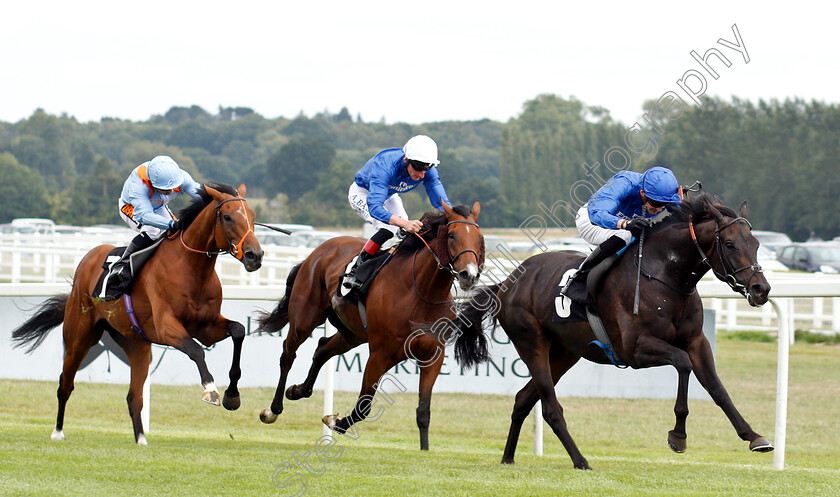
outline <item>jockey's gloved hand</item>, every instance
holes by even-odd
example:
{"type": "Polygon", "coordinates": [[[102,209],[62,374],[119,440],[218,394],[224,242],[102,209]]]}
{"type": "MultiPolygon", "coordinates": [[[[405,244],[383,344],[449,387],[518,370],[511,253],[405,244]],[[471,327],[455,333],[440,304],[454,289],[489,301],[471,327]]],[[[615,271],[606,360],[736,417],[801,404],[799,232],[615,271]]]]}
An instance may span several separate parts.
{"type": "Polygon", "coordinates": [[[651,223],[649,219],[641,216],[637,216],[632,219],[627,223],[626,228],[633,235],[638,237],[642,231],[650,227],[651,223]]]}
{"type": "Polygon", "coordinates": [[[181,224],[180,220],[174,220],[170,221],[169,227],[167,231],[167,237],[171,237],[175,235],[181,228],[181,224]]]}

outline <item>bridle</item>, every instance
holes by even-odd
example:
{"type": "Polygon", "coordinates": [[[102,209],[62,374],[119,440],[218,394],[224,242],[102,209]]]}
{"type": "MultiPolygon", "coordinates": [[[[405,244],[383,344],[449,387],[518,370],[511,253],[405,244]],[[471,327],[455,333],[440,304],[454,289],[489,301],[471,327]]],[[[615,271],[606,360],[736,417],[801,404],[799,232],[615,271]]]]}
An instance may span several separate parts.
{"type": "MultiPolygon", "coordinates": [[[[444,264],[435,252],[423,238],[422,235],[428,232],[428,228],[426,231],[414,233],[424,244],[431,253],[437,264],[439,269],[448,271],[453,276],[457,276],[458,274],[453,265],[457,258],[466,253],[472,253],[475,255],[477,262],[480,261],[480,256],[476,250],[469,248],[463,249],[453,256],[449,253],[448,244],[446,250],[449,257],[448,263],[444,264]]],[[[444,227],[448,228],[451,224],[461,223],[471,225],[480,228],[476,222],[465,220],[454,220],[446,223],[444,227]]]]}
{"type": "Polygon", "coordinates": [[[748,287],[738,282],[735,277],[739,273],[749,269],[753,270],[747,281],[747,286],[756,273],[762,272],[762,268],[757,262],[753,264],[745,266],[735,269],[724,256],[724,246],[721,241],[720,234],[723,230],[739,221],[745,222],[751,230],[752,226],[746,218],[738,217],[721,226],[715,221],[716,226],[715,233],[715,242],[710,250],[716,250],[724,273],[722,274],[715,269],[709,260],[709,256],[704,252],[698,243],[694,227],[692,216],[689,216],[689,228],[693,242],[701,257],[701,263],[707,265],[719,279],[725,282],[735,291],[750,299],[748,292],[748,287]]]}
{"type": "Polygon", "coordinates": [[[221,226],[222,232],[228,244],[228,248],[214,251],[204,251],[191,248],[183,240],[184,230],[180,230],[180,240],[185,249],[191,252],[204,254],[209,257],[225,253],[229,253],[237,259],[241,261],[244,254],[242,247],[247,236],[253,232],[253,228],[249,225],[248,230],[237,244],[233,243],[224,227],[221,217],[221,210],[222,205],[229,202],[238,201],[245,203],[245,199],[241,197],[234,197],[222,201],[217,204],[215,208],[216,214],[216,222],[213,229],[213,236],[215,240],[217,226],[221,226]]]}
{"type": "MultiPolygon", "coordinates": [[[[414,233],[423,243],[429,251],[436,262],[439,270],[447,270],[453,277],[457,277],[458,273],[455,269],[453,265],[456,259],[465,253],[470,252],[474,254],[479,265],[479,273],[481,270],[480,256],[473,248],[467,248],[460,251],[453,257],[450,252],[447,244],[446,251],[450,261],[445,265],[421,235],[428,233],[430,228],[420,232],[414,233]]],[[[416,259],[417,253],[415,251],[412,262],[412,282],[416,294],[423,302],[433,305],[451,304],[454,300],[449,300],[438,302],[433,302],[426,299],[419,291],[417,287],[416,274],[416,259]]],[[[454,220],[446,223],[447,233],[449,225],[457,223],[462,223],[474,226],[480,228],[476,222],[465,220],[454,220]]]]}

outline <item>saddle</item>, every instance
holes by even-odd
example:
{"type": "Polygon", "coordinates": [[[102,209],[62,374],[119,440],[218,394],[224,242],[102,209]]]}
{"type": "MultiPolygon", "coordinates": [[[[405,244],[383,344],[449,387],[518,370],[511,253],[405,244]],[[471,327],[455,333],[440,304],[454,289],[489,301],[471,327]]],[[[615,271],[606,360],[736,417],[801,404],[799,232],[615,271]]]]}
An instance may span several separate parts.
{"type": "Polygon", "coordinates": [[[551,321],[564,323],[588,321],[596,337],[590,344],[603,350],[610,362],[618,368],[627,367],[616,355],[611,342],[598,313],[595,295],[598,291],[605,275],[615,264],[619,259],[624,250],[624,249],[606,258],[581,277],[574,280],[565,294],[561,293],[567,282],[578,270],[584,259],[577,260],[572,263],[563,271],[563,275],[555,288],[555,313],[551,321]]]}
{"type": "Polygon", "coordinates": [[[348,289],[343,284],[345,277],[347,277],[360,256],[358,255],[349,262],[344,273],[339,277],[337,294],[342,297],[353,302],[359,303],[365,303],[370,286],[375,278],[396,250],[396,246],[386,251],[379,251],[369,259],[359,263],[355,270],[355,274],[356,280],[362,282],[361,286],[357,289],[348,289]]]}
{"type": "Polygon", "coordinates": [[[114,264],[122,258],[127,246],[116,247],[108,253],[102,266],[102,271],[98,277],[96,285],[94,289],[93,296],[106,301],[114,300],[128,291],[142,268],[156,250],[165,237],[161,236],[156,240],[150,246],[135,252],[129,256],[129,260],[130,276],[128,280],[121,283],[118,288],[103,288],[107,282],[106,278],[114,264]]]}

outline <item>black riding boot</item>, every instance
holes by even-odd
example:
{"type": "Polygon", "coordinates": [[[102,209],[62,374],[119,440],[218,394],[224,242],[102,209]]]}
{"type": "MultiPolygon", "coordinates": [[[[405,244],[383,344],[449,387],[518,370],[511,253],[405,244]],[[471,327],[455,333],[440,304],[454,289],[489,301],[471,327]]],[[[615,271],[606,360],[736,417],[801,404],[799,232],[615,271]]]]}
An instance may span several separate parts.
{"type": "Polygon", "coordinates": [[[567,282],[561,293],[565,295],[567,291],[578,277],[580,275],[586,274],[601,262],[618,251],[625,246],[625,242],[620,236],[613,236],[603,242],[592,251],[586,258],[581,265],[578,270],[567,282]]]}
{"type": "Polygon", "coordinates": [[[345,277],[343,283],[346,288],[358,290],[361,287],[366,279],[366,277],[359,277],[357,269],[362,264],[374,256],[382,245],[394,236],[393,232],[385,228],[381,228],[368,240],[361,251],[356,263],[345,277]]]}
{"type": "Polygon", "coordinates": [[[127,247],[120,259],[111,266],[107,279],[106,288],[106,300],[115,296],[126,292],[131,281],[131,272],[130,259],[132,254],[150,246],[154,241],[143,232],[134,238],[127,247]]]}

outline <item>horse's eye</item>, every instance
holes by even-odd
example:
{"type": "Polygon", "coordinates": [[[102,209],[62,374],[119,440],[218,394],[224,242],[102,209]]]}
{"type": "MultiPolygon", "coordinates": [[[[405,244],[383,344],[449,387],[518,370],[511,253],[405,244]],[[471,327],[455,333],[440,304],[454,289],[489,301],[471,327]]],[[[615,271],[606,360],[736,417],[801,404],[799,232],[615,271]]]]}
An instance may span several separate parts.
{"type": "Polygon", "coordinates": [[[226,214],[225,213],[224,217],[223,217],[226,222],[230,222],[231,220],[231,219],[230,215],[226,214]]]}
{"type": "Polygon", "coordinates": [[[726,247],[730,249],[734,249],[736,248],[734,244],[730,241],[726,241],[725,244],[726,247]]]}
{"type": "Polygon", "coordinates": [[[449,233],[448,234],[448,238],[454,240],[455,238],[455,234],[451,232],[449,233]]]}

